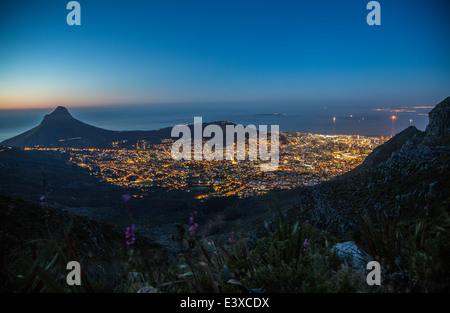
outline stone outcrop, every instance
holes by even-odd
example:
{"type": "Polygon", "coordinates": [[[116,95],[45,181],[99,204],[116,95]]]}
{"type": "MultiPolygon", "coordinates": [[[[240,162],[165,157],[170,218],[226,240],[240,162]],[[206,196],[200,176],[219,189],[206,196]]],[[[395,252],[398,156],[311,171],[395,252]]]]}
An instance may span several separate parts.
{"type": "Polygon", "coordinates": [[[354,241],[348,241],[346,242],[339,243],[333,246],[332,251],[335,251],[337,255],[341,262],[347,263],[349,265],[360,269],[365,270],[368,262],[373,261],[370,255],[359,247],[358,247],[354,241]]]}
{"type": "Polygon", "coordinates": [[[446,99],[437,105],[435,107],[429,114],[429,123],[425,131],[425,137],[422,144],[429,145],[442,145],[444,140],[450,136],[450,97],[447,97],[446,99]]]}

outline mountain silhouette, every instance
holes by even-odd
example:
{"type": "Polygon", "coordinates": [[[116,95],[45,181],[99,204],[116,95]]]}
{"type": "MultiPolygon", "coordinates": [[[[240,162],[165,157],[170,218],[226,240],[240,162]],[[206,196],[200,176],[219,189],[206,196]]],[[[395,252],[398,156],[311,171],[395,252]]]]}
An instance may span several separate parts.
{"type": "MultiPolygon", "coordinates": [[[[171,138],[171,127],[147,131],[118,131],[108,130],[93,126],[80,121],[74,118],[65,107],[59,106],[51,113],[46,115],[40,124],[34,128],[21,134],[0,143],[2,145],[20,148],[31,147],[45,147],[58,148],[62,147],[79,148],[110,148],[112,142],[118,142],[121,148],[129,148],[141,139],[149,143],[160,143],[165,139],[171,138]]],[[[230,122],[219,121],[211,123],[203,123],[203,128],[211,124],[219,125],[225,134],[225,125],[235,125],[230,122]]],[[[188,125],[192,134],[193,136],[193,125],[188,125]]]]}
{"type": "Polygon", "coordinates": [[[59,106],[51,113],[46,115],[40,124],[36,127],[26,132],[5,141],[1,144],[15,147],[52,146],[65,147],[63,146],[80,147],[102,146],[113,140],[117,136],[117,132],[95,127],[82,122],[74,118],[65,107],[59,106]]]}

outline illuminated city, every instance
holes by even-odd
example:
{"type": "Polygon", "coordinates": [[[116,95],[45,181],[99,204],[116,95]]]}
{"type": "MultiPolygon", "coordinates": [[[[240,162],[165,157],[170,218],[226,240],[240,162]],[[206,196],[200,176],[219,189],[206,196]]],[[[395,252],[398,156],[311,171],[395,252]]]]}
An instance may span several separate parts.
{"type": "MultiPolygon", "coordinates": [[[[202,161],[187,160],[175,161],[171,155],[171,147],[174,140],[166,138],[162,144],[150,144],[144,141],[137,142],[132,149],[126,149],[120,148],[120,142],[115,142],[112,149],[84,149],[64,148],[52,149],[71,154],[70,162],[87,169],[93,175],[104,181],[126,187],[136,187],[144,191],[156,187],[168,190],[184,190],[188,192],[194,192],[197,199],[234,195],[241,197],[260,195],[275,189],[287,189],[295,187],[313,185],[330,179],[349,171],[362,163],[366,156],[376,147],[390,138],[383,137],[372,137],[352,135],[323,135],[303,133],[283,133],[284,140],[280,140],[280,148],[279,165],[277,170],[269,172],[260,171],[259,161],[234,161],[224,160],[202,161]]],[[[50,148],[42,148],[37,147],[28,149],[48,150],[50,148]]]]}

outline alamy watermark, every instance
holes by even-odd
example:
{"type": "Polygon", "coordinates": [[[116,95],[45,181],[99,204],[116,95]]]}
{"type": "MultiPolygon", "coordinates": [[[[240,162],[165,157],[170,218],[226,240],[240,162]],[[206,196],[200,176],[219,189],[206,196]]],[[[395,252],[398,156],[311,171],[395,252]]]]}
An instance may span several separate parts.
{"type": "Polygon", "coordinates": [[[366,269],[370,271],[366,277],[366,283],[370,286],[376,285],[379,286],[381,285],[381,267],[379,262],[375,261],[371,261],[367,263],[366,268],[366,269]]]}
{"type": "Polygon", "coordinates": [[[225,125],[225,135],[222,126],[215,124],[210,124],[203,128],[202,117],[194,117],[193,136],[192,136],[190,127],[186,125],[177,125],[172,128],[171,137],[182,137],[174,142],[171,149],[171,155],[174,160],[192,160],[200,161],[205,160],[209,161],[216,160],[234,160],[243,161],[247,159],[251,161],[260,161],[260,169],[263,171],[272,171],[277,169],[279,164],[279,125],[270,125],[270,142],[268,136],[269,133],[267,125],[260,125],[258,129],[253,125],[244,126],[231,124],[225,125]],[[211,138],[203,144],[204,138],[211,138]]]}
{"type": "Polygon", "coordinates": [[[67,3],[66,8],[68,10],[72,10],[67,14],[66,21],[69,26],[77,25],[81,25],[81,7],[79,2],[77,1],[71,1],[67,3]]]}
{"type": "Polygon", "coordinates": [[[366,8],[367,10],[371,10],[368,14],[366,18],[366,21],[369,26],[377,25],[377,26],[381,25],[381,6],[379,2],[377,1],[371,1],[367,4],[366,8]]]}
{"type": "MultiPolygon", "coordinates": [[[[66,9],[71,11],[67,15],[66,20],[67,24],[71,26],[75,25],[80,26],[81,24],[81,4],[77,1],[71,1],[66,4],[66,9]]],[[[379,1],[371,1],[367,3],[366,8],[368,10],[372,10],[368,14],[366,18],[367,24],[371,26],[376,25],[381,25],[381,7],[379,1]]]]}
{"type": "Polygon", "coordinates": [[[78,261],[69,261],[66,267],[67,270],[71,270],[66,277],[66,281],[69,286],[77,285],[81,285],[81,267],[78,261]]]}

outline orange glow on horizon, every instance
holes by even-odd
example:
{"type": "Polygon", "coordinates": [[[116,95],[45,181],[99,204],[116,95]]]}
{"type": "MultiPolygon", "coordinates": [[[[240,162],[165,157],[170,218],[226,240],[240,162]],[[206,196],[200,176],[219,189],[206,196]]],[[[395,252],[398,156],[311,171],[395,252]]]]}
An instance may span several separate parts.
{"type": "Polygon", "coordinates": [[[0,95],[0,110],[23,109],[50,109],[55,108],[58,106],[62,106],[70,108],[83,107],[89,107],[108,106],[121,105],[129,103],[136,103],[136,101],[124,100],[108,98],[92,97],[89,98],[85,97],[37,97],[28,96],[18,97],[8,97],[4,95],[0,95]]]}

